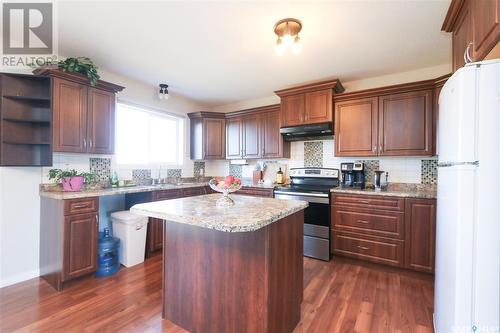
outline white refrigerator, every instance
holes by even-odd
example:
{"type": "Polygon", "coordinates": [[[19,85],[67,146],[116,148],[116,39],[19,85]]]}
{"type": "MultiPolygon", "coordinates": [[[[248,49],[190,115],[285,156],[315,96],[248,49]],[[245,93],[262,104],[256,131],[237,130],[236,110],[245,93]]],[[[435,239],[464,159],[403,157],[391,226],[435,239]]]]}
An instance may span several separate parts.
{"type": "Polygon", "coordinates": [[[436,256],[434,318],[435,331],[439,333],[466,332],[499,332],[500,268],[500,60],[470,64],[454,73],[443,87],[439,97],[438,148],[438,174],[436,256]]]}

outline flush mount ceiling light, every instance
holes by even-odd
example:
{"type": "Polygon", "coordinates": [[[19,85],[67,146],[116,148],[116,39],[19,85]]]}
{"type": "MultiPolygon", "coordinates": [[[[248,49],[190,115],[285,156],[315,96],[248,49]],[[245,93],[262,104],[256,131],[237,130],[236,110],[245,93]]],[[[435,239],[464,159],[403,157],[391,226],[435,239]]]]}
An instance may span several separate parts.
{"type": "Polygon", "coordinates": [[[168,85],[166,84],[159,84],[159,91],[158,95],[159,99],[163,99],[167,100],[169,97],[168,89],[168,85]]]}
{"type": "Polygon", "coordinates": [[[298,35],[302,28],[302,23],[300,20],[293,18],[286,18],[278,21],[274,26],[274,33],[278,36],[275,49],[277,54],[280,55],[284,54],[286,48],[291,47],[293,53],[297,54],[301,52],[301,47],[299,35],[298,35]]]}

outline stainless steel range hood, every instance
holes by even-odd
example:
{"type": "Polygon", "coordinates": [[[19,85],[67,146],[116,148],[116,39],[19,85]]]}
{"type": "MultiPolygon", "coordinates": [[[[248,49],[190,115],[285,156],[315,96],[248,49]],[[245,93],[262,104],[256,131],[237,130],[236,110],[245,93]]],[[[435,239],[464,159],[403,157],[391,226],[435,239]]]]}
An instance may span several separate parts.
{"type": "Polygon", "coordinates": [[[285,141],[297,141],[314,140],[318,140],[333,139],[333,131],[331,123],[322,123],[324,124],[302,125],[301,126],[285,127],[280,129],[280,133],[285,141]]]}

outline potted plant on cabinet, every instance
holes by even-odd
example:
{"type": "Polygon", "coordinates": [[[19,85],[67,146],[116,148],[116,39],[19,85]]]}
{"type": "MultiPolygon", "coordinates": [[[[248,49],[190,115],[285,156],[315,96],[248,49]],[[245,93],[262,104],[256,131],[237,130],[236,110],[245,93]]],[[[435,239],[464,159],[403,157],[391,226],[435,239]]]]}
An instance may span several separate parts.
{"type": "Polygon", "coordinates": [[[68,170],[56,169],[50,169],[49,172],[49,179],[61,184],[64,191],[80,191],[85,183],[89,184],[95,182],[97,178],[96,174],[88,172],[79,172],[73,169],[68,170]]]}

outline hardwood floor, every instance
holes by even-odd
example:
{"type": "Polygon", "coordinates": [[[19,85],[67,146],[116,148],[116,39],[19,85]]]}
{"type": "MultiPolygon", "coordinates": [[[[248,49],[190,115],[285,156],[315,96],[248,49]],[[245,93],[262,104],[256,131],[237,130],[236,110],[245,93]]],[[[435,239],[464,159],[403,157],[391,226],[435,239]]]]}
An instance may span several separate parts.
{"type": "MultiPolygon", "coordinates": [[[[186,331],[169,322],[161,320],[161,256],[154,256],[143,264],[130,268],[124,268],[115,276],[101,279],[88,278],[59,293],[41,279],[34,279],[12,286],[0,289],[0,332],[158,332],[181,333],[186,331]]],[[[304,258],[304,297],[301,321],[293,333],[310,332],[432,332],[433,292],[433,276],[424,274],[404,271],[337,257],[329,263],[304,258]]]]}

